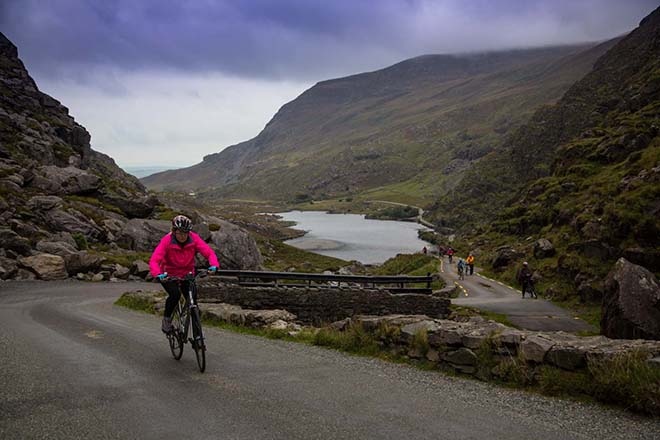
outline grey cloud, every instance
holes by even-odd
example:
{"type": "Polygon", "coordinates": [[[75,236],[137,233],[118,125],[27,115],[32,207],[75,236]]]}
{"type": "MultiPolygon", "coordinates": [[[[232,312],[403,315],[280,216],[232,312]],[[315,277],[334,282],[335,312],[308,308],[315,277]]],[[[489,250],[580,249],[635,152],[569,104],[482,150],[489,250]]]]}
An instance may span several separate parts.
{"type": "Polygon", "coordinates": [[[0,6],[0,27],[17,45],[29,68],[39,76],[85,77],[90,69],[109,66],[128,71],[169,69],[177,71],[210,72],[257,78],[323,79],[377,68],[424,53],[445,53],[561,43],[610,38],[631,29],[658,4],[652,0],[592,0],[576,1],[508,0],[504,1],[418,0],[279,0],[225,1],[127,0],[102,1],[86,0],[3,0],[0,6]]]}

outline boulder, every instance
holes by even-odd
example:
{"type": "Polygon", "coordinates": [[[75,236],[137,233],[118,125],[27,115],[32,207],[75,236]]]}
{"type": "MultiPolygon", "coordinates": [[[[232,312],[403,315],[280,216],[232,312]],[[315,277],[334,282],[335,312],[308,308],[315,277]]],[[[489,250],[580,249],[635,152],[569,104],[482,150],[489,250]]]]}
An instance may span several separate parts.
{"type": "Polygon", "coordinates": [[[65,211],[61,209],[54,209],[45,213],[45,219],[48,225],[55,230],[72,233],[78,233],[98,240],[106,234],[88,218],[81,213],[72,209],[68,211],[65,211]]]}
{"type": "Polygon", "coordinates": [[[432,333],[438,330],[439,326],[432,320],[428,320],[408,324],[401,327],[400,331],[400,335],[401,339],[404,343],[408,343],[414,340],[416,334],[423,332],[432,333]]]}
{"type": "Polygon", "coordinates": [[[201,308],[202,316],[208,318],[221,320],[233,324],[254,327],[264,327],[273,325],[273,324],[282,322],[289,323],[296,319],[295,315],[285,310],[273,309],[275,310],[256,310],[244,309],[239,306],[221,303],[219,304],[204,304],[201,308]]]}
{"type": "Polygon", "coordinates": [[[52,165],[41,166],[37,171],[46,179],[37,181],[36,185],[41,189],[50,194],[69,195],[82,195],[94,193],[98,190],[101,184],[101,179],[97,175],[91,174],[81,169],[71,166],[62,168],[52,165]]]}
{"type": "Polygon", "coordinates": [[[130,271],[131,275],[136,275],[142,278],[146,277],[150,272],[149,265],[143,261],[141,260],[135,260],[131,266],[130,271]]]}
{"type": "Polygon", "coordinates": [[[10,279],[16,275],[18,268],[16,261],[5,257],[0,257],[0,279],[10,279]]]}
{"type": "Polygon", "coordinates": [[[244,270],[260,270],[263,266],[263,260],[255,241],[246,231],[231,223],[220,219],[214,219],[213,223],[219,225],[220,229],[211,233],[211,243],[221,264],[221,268],[227,269],[244,270]]]}
{"type": "Polygon", "coordinates": [[[455,366],[476,366],[478,362],[478,359],[476,355],[472,350],[468,348],[462,347],[457,350],[444,353],[440,356],[443,360],[455,366]]]}
{"type": "Polygon", "coordinates": [[[524,360],[538,363],[542,363],[550,349],[554,346],[555,342],[549,338],[545,337],[542,335],[528,335],[521,344],[521,355],[524,360]]]}
{"type": "Polygon", "coordinates": [[[13,218],[8,221],[9,227],[15,232],[20,235],[24,237],[30,237],[35,240],[37,237],[47,235],[47,232],[41,229],[32,223],[21,221],[17,219],[13,218]]]}
{"type": "Polygon", "coordinates": [[[496,253],[493,259],[492,264],[492,268],[496,269],[507,266],[513,261],[525,255],[521,253],[509,246],[503,246],[496,249],[496,253]]]}
{"type": "Polygon", "coordinates": [[[34,196],[28,200],[27,204],[30,209],[34,211],[46,211],[57,208],[61,207],[63,202],[62,198],[55,196],[34,196]]]}
{"type": "Polygon", "coordinates": [[[133,194],[130,194],[125,197],[114,194],[102,193],[104,194],[99,195],[99,200],[117,207],[129,218],[143,218],[148,217],[153,213],[154,209],[159,203],[158,199],[152,195],[137,197],[133,194]]]}
{"type": "Polygon", "coordinates": [[[74,254],[78,251],[76,248],[70,244],[65,242],[52,241],[48,241],[42,240],[37,243],[36,248],[38,250],[41,252],[46,253],[57,255],[64,257],[74,254]]]}
{"type": "Polygon", "coordinates": [[[632,339],[645,339],[660,340],[660,287],[654,274],[642,267],[631,263],[624,258],[620,258],[616,263],[613,269],[607,276],[601,314],[601,333],[609,338],[632,339]]]}
{"type": "Polygon", "coordinates": [[[31,254],[31,246],[29,240],[22,237],[10,229],[6,228],[0,228],[0,247],[6,249],[12,250],[18,254],[26,256],[31,254]]]}
{"type": "Polygon", "coordinates": [[[115,270],[112,275],[115,278],[123,280],[127,280],[130,274],[130,270],[127,268],[119,264],[115,264],[115,270]]]}
{"type": "Polygon", "coordinates": [[[85,251],[76,252],[65,257],[65,263],[68,273],[73,276],[78,273],[95,272],[99,269],[104,260],[105,259],[97,255],[91,254],[85,251]]]}
{"type": "Polygon", "coordinates": [[[127,221],[117,238],[117,244],[121,247],[140,252],[152,252],[164,235],[170,232],[171,226],[170,221],[160,220],[133,219],[127,221]]]}
{"type": "Polygon", "coordinates": [[[581,348],[570,345],[553,345],[546,355],[546,361],[549,363],[565,370],[574,371],[586,367],[586,352],[581,348]]]}
{"type": "Polygon", "coordinates": [[[540,259],[554,256],[556,252],[554,247],[550,241],[544,238],[541,238],[535,242],[534,246],[533,251],[535,258],[540,259]]]}
{"type": "Polygon", "coordinates": [[[68,278],[64,260],[61,256],[42,253],[36,255],[19,259],[19,264],[23,267],[32,270],[41,280],[56,280],[68,278]]]}

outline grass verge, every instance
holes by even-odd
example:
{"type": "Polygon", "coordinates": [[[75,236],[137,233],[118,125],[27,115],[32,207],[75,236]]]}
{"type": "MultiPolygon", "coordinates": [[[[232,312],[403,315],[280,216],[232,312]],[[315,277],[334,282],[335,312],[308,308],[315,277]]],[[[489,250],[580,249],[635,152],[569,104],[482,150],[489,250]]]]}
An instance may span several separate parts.
{"type": "MultiPolygon", "coordinates": [[[[519,354],[509,354],[492,338],[488,338],[477,350],[476,378],[514,388],[521,389],[549,396],[568,398],[581,401],[594,401],[614,405],[645,414],[660,415],[660,369],[647,361],[649,355],[642,351],[625,353],[606,358],[589,358],[586,369],[575,371],[566,371],[550,365],[532,365],[525,362],[519,354]]],[[[423,370],[441,371],[453,376],[475,379],[475,376],[454,371],[447,364],[432,362],[424,358],[430,349],[427,331],[418,332],[407,345],[401,342],[399,327],[382,326],[372,331],[367,331],[360,325],[352,325],[343,331],[328,328],[307,328],[295,333],[284,330],[250,328],[227,323],[214,317],[203,316],[203,324],[239,333],[308,344],[337,350],[359,356],[372,357],[396,363],[405,363],[423,370]]],[[[145,296],[133,297],[124,294],[114,304],[148,313],[155,313],[154,300],[145,296]]],[[[476,313],[467,308],[460,313],[476,313]]]]}

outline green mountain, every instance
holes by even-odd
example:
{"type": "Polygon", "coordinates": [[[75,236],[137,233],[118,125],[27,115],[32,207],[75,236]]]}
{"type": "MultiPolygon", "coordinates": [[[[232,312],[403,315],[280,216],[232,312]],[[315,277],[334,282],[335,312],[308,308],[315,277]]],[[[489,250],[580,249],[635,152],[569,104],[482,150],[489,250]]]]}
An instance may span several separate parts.
{"type": "Polygon", "coordinates": [[[159,190],[205,190],[215,196],[287,201],[308,197],[319,199],[349,194],[353,195],[371,190],[381,198],[407,202],[412,199],[426,206],[452,189],[462,174],[486,155],[498,148],[505,136],[525,122],[540,105],[555,102],[577,80],[589,71],[596,59],[615,43],[611,41],[598,45],[582,45],[465,55],[429,55],[407,60],[382,70],[321,82],[281,108],[257,137],[204,158],[200,164],[184,169],[155,174],[141,180],[148,188],[159,190]]]}
{"type": "Polygon", "coordinates": [[[486,262],[497,254],[492,250],[498,245],[512,246],[520,258],[531,259],[541,271],[550,289],[565,292],[578,291],[584,300],[599,298],[602,293],[602,280],[617,259],[622,256],[655,272],[660,272],[660,103],[660,7],[642,21],[638,28],[621,40],[596,62],[592,71],[571,87],[556,104],[540,108],[530,120],[507,138],[503,147],[485,157],[467,173],[457,192],[437,201],[431,212],[438,224],[473,230],[469,247],[483,247],[486,262]],[[556,256],[534,258],[533,242],[529,238],[546,238],[555,246],[556,256]]]}

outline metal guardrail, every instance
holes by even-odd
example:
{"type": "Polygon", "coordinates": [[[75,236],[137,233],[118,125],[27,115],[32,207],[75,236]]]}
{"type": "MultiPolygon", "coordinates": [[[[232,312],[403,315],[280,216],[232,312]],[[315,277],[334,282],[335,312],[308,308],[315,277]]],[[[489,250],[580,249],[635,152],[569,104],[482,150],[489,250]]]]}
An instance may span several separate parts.
{"type": "Polygon", "coordinates": [[[426,276],[379,276],[345,275],[290,272],[255,271],[236,270],[217,270],[217,276],[237,278],[240,285],[266,287],[271,286],[304,287],[319,286],[340,288],[342,283],[374,288],[378,287],[383,288],[395,293],[431,293],[431,283],[434,279],[429,272],[426,276]],[[413,287],[408,285],[424,283],[427,287],[413,287]],[[280,281],[290,281],[283,283],[280,281]]]}

